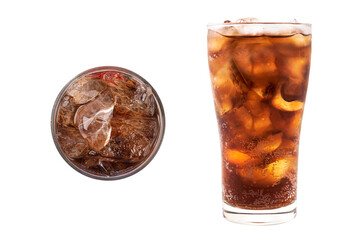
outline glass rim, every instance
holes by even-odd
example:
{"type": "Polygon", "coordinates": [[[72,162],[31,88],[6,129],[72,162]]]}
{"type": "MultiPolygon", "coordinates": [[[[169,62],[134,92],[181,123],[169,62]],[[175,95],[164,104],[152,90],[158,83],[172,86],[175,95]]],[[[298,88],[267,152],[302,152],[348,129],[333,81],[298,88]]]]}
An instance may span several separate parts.
{"type": "Polygon", "coordinates": [[[117,180],[121,179],[126,178],[137,173],[146,167],[154,158],[157,154],[162,144],[165,132],[165,114],[163,105],[161,100],[159,96],[153,86],[146,80],[142,77],[136,73],[130,70],[124,68],[113,66],[102,66],[89,69],[77,75],[68,82],[62,89],[59,93],[55,101],[52,109],[51,118],[51,132],[54,143],[59,153],[64,160],[69,165],[75,170],[80,173],[86,176],[94,179],[103,180],[117,180]],[[64,153],[59,144],[56,138],[56,120],[55,120],[60,100],[66,91],[73,81],[85,75],[101,71],[116,71],[135,76],[138,80],[142,81],[145,85],[149,86],[154,96],[159,112],[159,129],[158,136],[154,145],[153,149],[148,157],[136,166],[132,167],[127,171],[111,176],[105,176],[90,172],[82,169],[71,161],[71,159],[64,153]]]}
{"type": "Polygon", "coordinates": [[[214,27],[226,26],[230,26],[235,25],[233,26],[242,25],[268,25],[266,26],[275,25],[291,25],[289,26],[295,25],[311,27],[312,25],[311,23],[291,22],[284,22],[278,21],[280,22],[272,21],[267,22],[265,21],[261,21],[257,22],[241,22],[217,23],[211,23],[207,24],[207,28],[214,27]]]}
{"type": "Polygon", "coordinates": [[[268,35],[281,36],[297,34],[312,35],[312,25],[309,23],[287,22],[274,22],[270,21],[266,22],[267,21],[259,22],[226,22],[219,24],[208,24],[206,28],[210,31],[215,31],[225,36],[253,36],[268,35]]]}

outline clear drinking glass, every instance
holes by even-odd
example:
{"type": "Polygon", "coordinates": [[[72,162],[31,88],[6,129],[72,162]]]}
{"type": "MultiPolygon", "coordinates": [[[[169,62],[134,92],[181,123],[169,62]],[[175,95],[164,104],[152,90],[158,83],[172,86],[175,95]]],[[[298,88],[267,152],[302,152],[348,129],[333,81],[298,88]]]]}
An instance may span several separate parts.
{"type": "Polygon", "coordinates": [[[231,222],[266,225],[285,222],[295,217],[296,211],[297,168],[300,130],[308,82],[311,53],[311,25],[302,23],[262,22],[241,22],[208,25],[208,55],[213,94],[220,137],[222,158],[223,208],[224,217],[231,222]]]}

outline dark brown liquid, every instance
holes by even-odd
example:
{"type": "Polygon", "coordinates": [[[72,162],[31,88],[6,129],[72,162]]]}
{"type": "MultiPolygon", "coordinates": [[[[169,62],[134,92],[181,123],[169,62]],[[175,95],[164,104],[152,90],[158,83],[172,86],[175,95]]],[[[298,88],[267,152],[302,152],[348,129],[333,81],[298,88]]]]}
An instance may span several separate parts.
{"type": "Polygon", "coordinates": [[[223,200],[230,205],[250,209],[270,209],[288,205],[296,199],[296,185],[298,148],[301,123],[308,82],[311,50],[311,35],[296,34],[289,36],[244,36],[230,37],[224,36],[210,30],[208,37],[208,46],[209,62],[216,112],[221,140],[223,175],[223,200]]]}

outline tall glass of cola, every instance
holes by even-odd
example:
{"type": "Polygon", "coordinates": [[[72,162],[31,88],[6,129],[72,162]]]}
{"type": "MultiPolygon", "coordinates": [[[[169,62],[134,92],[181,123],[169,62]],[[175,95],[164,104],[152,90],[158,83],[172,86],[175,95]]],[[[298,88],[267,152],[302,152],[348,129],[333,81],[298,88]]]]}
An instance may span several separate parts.
{"type": "Polygon", "coordinates": [[[240,21],[236,23],[226,21],[225,23],[208,25],[208,52],[209,66],[216,113],[220,137],[222,160],[223,214],[226,219],[233,222],[263,225],[275,224],[288,221],[296,216],[297,176],[299,137],[308,83],[311,53],[311,25],[302,23],[240,21]]]}

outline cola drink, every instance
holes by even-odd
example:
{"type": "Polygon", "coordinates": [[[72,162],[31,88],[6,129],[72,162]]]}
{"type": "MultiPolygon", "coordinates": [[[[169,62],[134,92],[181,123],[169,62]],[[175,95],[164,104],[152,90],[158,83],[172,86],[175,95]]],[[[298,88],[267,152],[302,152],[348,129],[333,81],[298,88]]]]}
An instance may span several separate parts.
{"type": "Polygon", "coordinates": [[[159,96],[148,82],[138,75],[126,69],[114,67],[99,67],[83,72],[72,80],[60,93],[54,105],[52,119],[52,130],[55,143],[61,155],[74,169],[88,176],[99,179],[117,179],[129,176],[137,172],[147,165],[155,155],[159,148],[163,137],[165,125],[165,114],[159,96]]]}
{"type": "Polygon", "coordinates": [[[309,75],[311,51],[311,25],[295,23],[263,23],[242,21],[238,23],[227,23],[208,26],[208,57],[215,107],[221,141],[224,215],[228,220],[236,222],[270,224],[287,221],[295,216],[296,212],[297,167],[298,161],[299,137],[309,75]]]}

